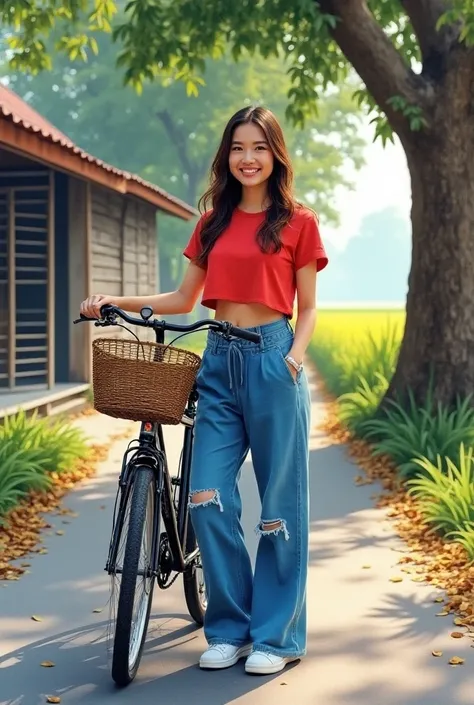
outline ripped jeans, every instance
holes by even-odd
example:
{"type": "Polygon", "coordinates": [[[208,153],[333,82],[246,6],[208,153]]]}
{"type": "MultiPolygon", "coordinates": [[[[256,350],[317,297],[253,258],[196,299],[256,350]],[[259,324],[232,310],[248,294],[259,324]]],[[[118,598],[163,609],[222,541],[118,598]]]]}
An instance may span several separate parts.
{"type": "Polygon", "coordinates": [[[235,339],[227,341],[220,334],[210,331],[197,381],[199,395],[191,473],[190,504],[192,521],[200,548],[208,600],[204,629],[208,643],[227,643],[237,646],[253,643],[253,648],[284,656],[303,656],[306,652],[306,590],[309,528],[308,465],[310,414],[310,396],[305,372],[300,372],[295,382],[284,358],[292,346],[293,330],[285,318],[276,322],[250,329],[261,334],[261,344],[235,339]],[[262,507],[261,520],[256,529],[259,540],[254,576],[246,547],[240,519],[242,506],[237,480],[250,447],[262,507]]]}

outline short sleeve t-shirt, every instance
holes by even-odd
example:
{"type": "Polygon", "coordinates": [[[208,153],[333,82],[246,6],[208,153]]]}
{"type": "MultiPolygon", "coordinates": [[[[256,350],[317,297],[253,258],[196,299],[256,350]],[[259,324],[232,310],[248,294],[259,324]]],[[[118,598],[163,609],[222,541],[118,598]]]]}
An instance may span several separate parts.
{"type": "MultiPolygon", "coordinates": [[[[265,217],[265,212],[247,213],[236,207],[229,225],[213,246],[206,263],[206,277],[202,300],[202,305],[215,310],[219,300],[243,303],[259,303],[288,316],[292,316],[296,290],[296,271],[314,261],[318,272],[327,266],[328,261],[320,235],[317,219],[313,211],[303,207],[297,207],[291,220],[282,230],[280,235],[282,246],[278,253],[263,253],[255,237],[265,217]]],[[[183,255],[195,262],[201,251],[200,233],[207,214],[203,214],[197,224],[183,255]]]]}

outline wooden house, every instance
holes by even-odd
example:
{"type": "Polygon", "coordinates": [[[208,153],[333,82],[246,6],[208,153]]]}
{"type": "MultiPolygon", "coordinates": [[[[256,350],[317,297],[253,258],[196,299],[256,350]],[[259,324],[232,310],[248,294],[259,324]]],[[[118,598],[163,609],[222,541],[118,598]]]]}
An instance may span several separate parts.
{"type": "Polygon", "coordinates": [[[38,408],[49,414],[75,407],[88,388],[91,377],[91,340],[96,331],[92,324],[72,325],[80,303],[90,292],[102,292],[120,295],[150,294],[159,292],[157,214],[161,212],[186,220],[196,217],[194,208],[139,177],[111,166],[84,152],[9,89],[0,85],[0,418],[21,408],[38,408]]]}

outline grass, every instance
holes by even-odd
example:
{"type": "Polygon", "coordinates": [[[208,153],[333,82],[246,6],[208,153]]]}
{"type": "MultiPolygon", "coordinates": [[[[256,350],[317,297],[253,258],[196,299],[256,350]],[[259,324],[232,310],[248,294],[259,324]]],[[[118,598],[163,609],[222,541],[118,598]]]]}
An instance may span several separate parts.
{"type": "Polygon", "coordinates": [[[361,424],[372,417],[387,388],[395,368],[404,324],[404,313],[400,311],[367,310],[355,311],[323,311],[319,312],[316,333],[310,345],[309,352],[325,381],[328,389],[340,400],[340,418],[353,432],[360,432],[361,424]]]}
{"type": "Polygon", "coordinates": [[[308,350],[329,389],[337,398],[339,419],[354,435],[371,442],[373,456],[389,456],[396,466],[401,480],[416,499],[425,520],[441,535],[464,546],[471,560],[474,560],[474,521],[471,508],[474,477],[474,407],[471,398],[459,399],[454,407],[449,409],[434,403],[429,394],[423,407],[419,408],[412,395],[406,408],[391,400],[383,412],[374,417],[395,369],[404,323],[404,311],[344,310],[319,312],[317,330],[308,350]]]}
{"type": "Polygon", "coordinates": [[[14,506],[31,491],[47,490],[52,485],[52,473],[60,473],[70,470],[77,460],[85,458],[88,453],[88,447],[85,439],[80,431],[70,425],[67,421],[59,419],[53,421],[48,418],[40,418],[35,414],[28,417],[23,411],[13,416],[5,418],[0,428],[0,520],[14,506]]]}
{"type": "Polygon", "coordinates": [[[206,345],[207,337],[207,331],[201,330],[186,335],[182,337],[177,338],[176,334],[167,333],[166,342],[168,344],[172,343],[176,347],[188,350],[197,354],[201,355],[206,345]]]}
{"type": "Polygon", "coordinates": [[[355,391],[362,377],[371,387],[380,383],[379,375],[388,380],[393,373],[398,355],[399,344],[403,333],[404,313],[400,311],[323,311],[318,313],[317,327],[315,335],[310,345],[310,352],[326,382],[331,392],[338,396],[355,391]]]}

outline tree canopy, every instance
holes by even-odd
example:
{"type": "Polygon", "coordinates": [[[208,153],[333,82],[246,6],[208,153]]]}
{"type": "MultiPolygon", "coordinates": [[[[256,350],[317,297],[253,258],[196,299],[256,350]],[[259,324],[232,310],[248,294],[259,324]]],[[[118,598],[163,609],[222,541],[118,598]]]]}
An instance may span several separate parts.
{"type": "Polygon", "coordinates": [[[236,61],[247,52],[256,52],[264,58],[284,56],[291,82],[288,92],[288,115],[298,124],[315,111],[318,99],[331,86],[344,84],[354,67],[368,88],[359,91],[358,97],[375,115],[377,134],[388,140],[392,131],[419,130],[430,121],[426,109],[431,94],[429,82],[421,81],[418,67],[422,67],[425,78],[434,77],[442,68],[444,49],[454,43],[474,45],[474,3],[470,0],[244,0],[232,4],[225,0],[203,0],[197,3],[192,0],[130,0],[118,17],[119,2],[112,0],[32,0],[0,0],[0,14],[3,26],[12,29],[5,34],[12,70],[38,70],[52,66],[46,38],[53,32],[55,36],[54,50],[67,53],[72,60],[98,52],[98,33],[110,32],[119,44],[117,64],[125,69],[125,80],[139,89],[148,81],[171,78],[184,81],[190,94],[195,93],[203,82],[206,57],[221,58],[229,48],[236,61]]]}
{"type": "Polygon", "coordinates": [[[125,81],[140,91],[146,83],[182,81],[190,95],[197,92],[206,80],[206,58],[216,59],[229,53],[238,62],[246,55],[284,60],[289,80],[287,92],[287,115],[298,127],[317,114],[318,107],[336,86],[346,86],[355,69],[364,84],[355,91],[361,106],[373,115],[376,135],[385,141],[397,133],[405,151],[412,184],[412,259],[407,300],[406,325],[397,366],[387,397],[410,390],[422,404],[427,397],[451,405],[458,395],[474,394],[474,269],[472,187],[474,180],[474,134],[472,129],[474,70],[474,4],[472,0],[240,0],[237,4],[224,0],[131,0],[124,6],[111,0],[46,0],[0,0],[0,10],[7,46],[11,68],[37,70],[48,66],[51,56],[45,40],[54,33],[55,50],[82,59],[97,50],[97,37],[104,31],[112,33],[125,81]]]}
{"type": "MultiPolygon", "coordinates": [[[[225,124],[231,113],[247,102],[260,102],[271,107],[286,125],[285,133],[289,149],[295,163],[297,196],[315,207],[324,221],[337,224],[338,214],[334,203],[335,193],[341,186],[349,188],[353,185],[348,175],[362,165],[363,140],[359,137],[360,121],[352,96],[353,86],[334,91],[321,105],[318,115],[307,120],[304,129],[296,129],[284,119],[289,83],[283,60],[275,57],[257,63],[248,56],[237,64],[228,56],[214,60],[206,60],[206,85],[201,87],[198,96],[189,96],[181,82],[167,81],[145,85],[140,96],[129,86],[124,89],[122,73],[116,69],[116,48],[103,34],[99,39],[99,53],[85,62],[73,61],[64,54],[56,56],[51,69],[35,75],[13,70],[7,63],[1,67],[11,87],[83,149],[116,166],[137,173],[194,205],[206,187],[210,164],[225,124]]],[[[174,286],[181,275],[181,251],[189,234],[189,226],[167,217],[160,227],[160,263],[163,286],[174,286]]]]}
{"type": "Polygon", "coordinates": [[[197,97],[188,95],[182,83],[170,79],[145,86],[139,98],[131,88],[123,89],[123,75],[115,68],[116,50],[106,38],[100,37],[99,54],[84,63],[75,62],[63,55],[57,56],[51,69],[33,77],[4,63],[3,70],[11,87],[83,148],[106,161],[155,181],[195,205],[202,189],[223,128],[231,113],[247,103],[262,103],[271,108],[286,125],[285,131],[289,149],[295,163],[297,196],[312,203],[325,220],[337,223],[338,215],[334,205],[334,193],[337,187],[352,187],[348,172],[361,167],[364,142],[360,136],[360,121],[352,95],[356,83],[332,92],[321,105],[317,115],[307,120],[304,129],[296,129],[284,119],[288,92],[292,87],[283,62],[278,56],[256,62],[247,54],[237,65],[228,55],[205,62],[206,80],[197,97]]]}

